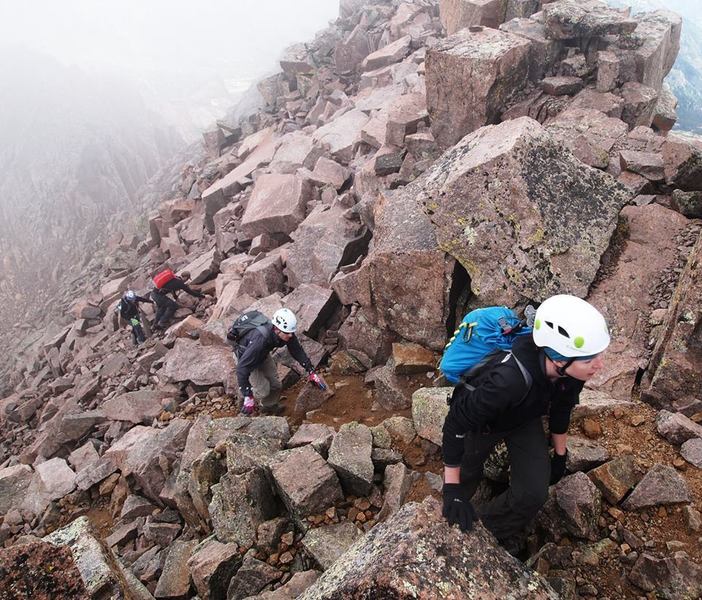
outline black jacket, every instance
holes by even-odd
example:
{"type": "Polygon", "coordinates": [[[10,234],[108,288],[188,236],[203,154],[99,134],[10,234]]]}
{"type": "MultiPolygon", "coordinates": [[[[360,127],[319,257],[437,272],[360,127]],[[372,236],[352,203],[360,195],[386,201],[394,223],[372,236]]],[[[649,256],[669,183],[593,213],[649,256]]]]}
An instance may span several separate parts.
{"type": "Polygon", "coordinates": [[[545,356],[542,350],[535,346],[530,336],[516,338],[511,351],[531,375],[533,380],[531,387],[526,395],[527,383],[516,362],[512,359],[497,365],[470,381],[476,390],[456,393],[443,428],[443,449],[444,461],[447,466],[459,466],[463,454],[464,434],[468,432],[509,432],[530,420],[548,414],[550,433],[562,434],[567,431],[572,409],[578,402],[584,382],[567,377],[552,382],[545,374],[545,356]]]}
{"type": "Polygon", "coordinates": [[[177,291],[183,291],[194,297],[200,298],[204,297],[204,294],[191,288],[179,277],[175,277],[169,281],[158,291],[162,293],[172,293],[175,297],[177,291]]]}
{"type": "Polygon", "coordinates": [[[243,396],[252,395],[249,378],[252,371],[259,367],[273,350],[287,345],[288,350],[292,357],[308,372],[314,368],[295,334],[287,343],[280,339],[273,330],[273,325],[269,323],[247,332],[237,345],[235,350],[237,358],[237,379],[240,390],[243,396]]]}
{"type": "Polygon", "coordinates": [[[128,301],[126,298],[122,298],[117,306],[117,308],[122,318],[129,320],[133,318],[139,318],[140,314],[139,315],[138,303],[141,302],[152,304],[153,302],[149,299],[137,295],[134,301],[128,301]]]}

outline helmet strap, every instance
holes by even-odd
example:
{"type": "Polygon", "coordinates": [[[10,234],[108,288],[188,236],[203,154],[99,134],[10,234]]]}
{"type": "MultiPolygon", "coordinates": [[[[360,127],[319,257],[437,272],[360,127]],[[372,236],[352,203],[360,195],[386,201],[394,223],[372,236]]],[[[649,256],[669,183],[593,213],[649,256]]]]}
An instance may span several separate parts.
{"type": "Polygon", "coordinates": [[[554,364],[556,371],[560,377],[565,377],[569,376],[566,371],[575,361],[575,360],[576,359],[572,358],[567,361],[565,365],[561,366],[554,364]]]}

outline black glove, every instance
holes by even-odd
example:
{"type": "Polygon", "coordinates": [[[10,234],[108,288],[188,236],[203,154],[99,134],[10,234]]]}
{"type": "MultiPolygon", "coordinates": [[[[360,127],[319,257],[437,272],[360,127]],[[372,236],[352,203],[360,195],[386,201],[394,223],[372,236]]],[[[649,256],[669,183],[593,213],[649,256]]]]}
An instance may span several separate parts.
{"type": "Polygon", "coordinates": [[[458,524],[461,530],[465,532],[473,530],[474,522],[478,520],[477,514],[470,501],[470,499],[467,488],[460,484],[451,484],[445,483],[443,486],[443,509],[442,513],[450,525],[458,524]]]}
{"type": "Polygon", "coordinates": [[[568,453],[561,455],[554,452],[553,456],[551,460],[551,466],[550,485],[557,483],[562,478],[565,473],[566,468],[566,464],[568,453]]]}

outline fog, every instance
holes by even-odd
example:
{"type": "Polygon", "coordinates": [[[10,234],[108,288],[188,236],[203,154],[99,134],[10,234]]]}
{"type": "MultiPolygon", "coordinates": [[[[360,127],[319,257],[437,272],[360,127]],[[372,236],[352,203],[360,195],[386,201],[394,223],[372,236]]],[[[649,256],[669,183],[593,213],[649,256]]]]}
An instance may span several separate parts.
{"type": "Polygon", "coordinates": [[[11,58],[15,68],[21,70],[28,50],[35,54],[56,60],[61,66],[79,68],[88,78],[121,80],[138,90],[146,104],[158,112],[189,141],[236,100],[237,95],[254,80],[274,70],[281,51],[291,43],[308,40],[338,14],[338,3],[334,0],[213,0],[195,3],[180,0],[32,0],[26,2],[0,0],[0,57],[11,58]]]}
{"type": "Polygon", "coordinates": [[[0,0],[0,257],[0,306],[15,307],[14,320],[31,303],[40,311],[69,277],[84,276],[79,265],[112,234],[109,220],[120,219],[126,210],[135,221],[149,213],[142,203],[144,184],[171,164],[188,162],[189,145],[199,140],[201,131],[226,113],[253,82],[280,69],[276,62],[288,45],[309,40],[339,14],[337,0],[206,0],[198,3],[181,0],[0,0]]]}

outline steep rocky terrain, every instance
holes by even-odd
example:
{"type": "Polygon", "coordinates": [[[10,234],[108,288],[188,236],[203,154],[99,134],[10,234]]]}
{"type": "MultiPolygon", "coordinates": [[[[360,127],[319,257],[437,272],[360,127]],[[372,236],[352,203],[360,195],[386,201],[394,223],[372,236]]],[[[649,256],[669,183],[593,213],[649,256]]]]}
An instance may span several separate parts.
{"type": "MultiPolygon", "coordinates": [[[[266,107],[204,133],[204,154],[178,169],[174,183],[141,230],[126,229],[109,238],[103,252],[85,259],[91,278],[65,282],[75,297],[67,324],[19,335],[6,396],[0,400],[0,542],[0,598],[26,597],[28,581],[40,597],[209,598],[699,598],[702,594],[702,403],[700,233],[702,210],[702,141],[675,133],[675,100],[662,85],[678,53],[682,20],[669,11],[632,15],[595,0],[375,0],[340,0],[340,18],[308,43],[292,46],[280,62],[281,72],[259,83],[266,107]],[[441,433],[449,388],[441,387],[434,367],[448,333],[468,308],[489,304],[524,306],[562,290],[587,297],[606,313],[614,337],[605,368],[583,393],[570,428],[568,476],[551,488],[548,502],[526,536],[518,559],[503,551],[481,525],[468,535],[446,525],[440,515],[441,433]],[[286,397],[283,417],[238,417],[234,363],[224,332],[235,315],[254,307],[270,314],[285,305],[300,316],[302,344],[331,385],[326,395],[303,382],[286,352],[276,355],[286,397]],[[114,306],[127,287],[145,294],[151,277],[165,265],[188,275],[205,299],[181,298],[177,323],[136,349],[116,323],[114,306]],[[27,557],[44,555],[48,565],[62,565],[54,580],[27,557]]],[[[504,452],[487,461],[478,502],[505,486],[504,452]]]]}

